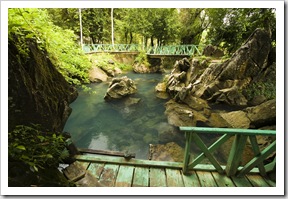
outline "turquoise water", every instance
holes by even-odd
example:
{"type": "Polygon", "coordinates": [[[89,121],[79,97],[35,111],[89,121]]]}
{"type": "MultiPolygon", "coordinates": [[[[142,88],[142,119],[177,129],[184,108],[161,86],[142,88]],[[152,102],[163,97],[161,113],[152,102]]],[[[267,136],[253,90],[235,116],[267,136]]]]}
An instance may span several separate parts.
{"type": "Polygon", "coordinates": [[[108,87],[109,83],[97,83],[89,85],[96,94],[90,94],[79,89],[79,96],[70,106],[73,110],[63,130],[70,133],[75,144],[80,148],[87,148],[101,150],[128,151],[132,153],[136,153],[136,158],[141,159],[147,159],[148,155],[149,144],[155,144],[159,143],[158,136],[157,125],[162,122],[167,122],[166,116],[164,114],[165,109],[164,105],[166,100],[156,98],[155,87],[163,78],[163,74],[144,74],[129,73],[123,74],[135,81],[138,92],[130,97],[136,101],[141,100],[137,103],[130,106],[125,105],[125,100],[119,100],[112,102],[107,102],[104,100],[104,96],[108,87]]]}

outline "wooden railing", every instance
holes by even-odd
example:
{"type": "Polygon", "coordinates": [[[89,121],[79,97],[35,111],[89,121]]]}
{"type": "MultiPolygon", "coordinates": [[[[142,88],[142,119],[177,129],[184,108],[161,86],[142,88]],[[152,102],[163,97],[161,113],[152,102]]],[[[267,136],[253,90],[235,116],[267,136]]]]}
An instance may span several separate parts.
{"type": "Polygon", "coordinates": [[[183,173],[185,174],[196,166],[198,170],[201,162],[206,157],[211,163],[219,173],[226,173],[227,176],[236,176],[240,177],[248,173],[252,170],[259,172],[264,177],[268,172],[273,170],[276,164],[276,154],[274,159],[271,163],[264,165],[263,161],[275,152],[276,152],[276,130],[267,130],[245,129],[221,128],[193,127],[179,127],[181,131],[185,132],[186,142],[184,158],[183,165],[183,173]],[[220,165],[219,163],[213,155],[213,152],[226,142],[226,141],[234,135],[234,140],[232,145],[230,151],[226,166],[220,165]],[[243,166],[240,166],[240,164],[247,138],[249,138],[254,153],[254,157],[247,163],[243,166]],[[258,145],[256,136],[261,136],[275,136],[275,140],[269,145],[261,151],[260,150],[258,145]],[[205,144],[198,134],[218,134],[222,135],[218,140],[208,147],[205,144]],[[191,157],[191,144],[192,140],[200,148],[202,152],[199,156],[192,160],[191,157]]]}
{"type": "Polygon", "coordinates": [[[155,46],[143,47],[142,45],[136,44],[113,44],[115,45],[109,44],[84,44],[83,46],[83,50],[85,53],[98,52],[137,52],[144,51],[147,53],[145,54],[154,55],[192,55],[196,54],[201,55],[201,47],[197,45],[191,45],[193,44],[187,45],[175,45],[159,46],[155,46]]]}

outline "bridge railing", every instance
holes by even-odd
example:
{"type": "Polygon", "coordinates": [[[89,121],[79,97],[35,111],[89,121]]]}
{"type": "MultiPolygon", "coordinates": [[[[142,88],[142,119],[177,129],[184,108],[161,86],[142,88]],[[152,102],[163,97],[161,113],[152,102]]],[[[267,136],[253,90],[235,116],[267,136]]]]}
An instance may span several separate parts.
{"type": "Polygon", "coordinates": [[[199,50],[197,45],[168,45],[166,46],[158,46],[150,47],[146,49],[147,54],[151,54],[168,55],[194,55],[196,52],[198,55],[202,55],[201,54],[200,50],[199,50]]]}
{"type": "Polygon", "coordinates": [[[266,176],[267,172],[271,171],[275,168],[276,162],[276,156],[273,161],[265,165],[264,165],[263,161],[268,157],[276,153],[276,131],[274,130],[241,129],[225,128],[218,128],[196,127],[179,127],[181,131],[185,132],[186,142],[183,165],[183,173],[185,174],[196,166],[207,157],[211,163],[219,173],[226,173],[227,176],[236,176],[240,177],[248,173],[252,170],[259,172],[262,176],[266,176]],[[230,150],[226,166],[222,166],[216,159],[213,154],[213,152],[226,142],[226,141],[234,135],[234,140],[230,150]],[[249,139],[254,153],[254,157],[247,163],[243,166],[240,166],[242,157],[246,142],[249,137],[249,139]],[[275,137],[274,141],[269,145],[261,151],[260,150],[258,145],[256,136],[270,136],[275,137]],[[218,134],[222,135],[219,139],[208,147],[204,143],[198,134],[218,134]],[[192,159],[191,150],[191,144],[192,140],[201,149],[202,153],[194,159],[192,159]]]}
{"type": "Polygon", "coordinates": [[[96,52],[138,52],[140,51],[142,46],[137,44],[113,44],[115,45],[109,44],[84,44],[83,47],[83,49],[85,53],[96,52]]]}
{"type": "Polygon", "coordinates": [[[85,53],[98,52],[139,52],[144,50],[147,54],[160,55],[193,55],[196,53],[199,55],[203,54],[202,53],[198,45],[177,45],[157,46],[152,46],[144,48],[142,45],[136,44],[113,44],[115,45],[109,44],[83,44],[83,49],[85,53]]]}

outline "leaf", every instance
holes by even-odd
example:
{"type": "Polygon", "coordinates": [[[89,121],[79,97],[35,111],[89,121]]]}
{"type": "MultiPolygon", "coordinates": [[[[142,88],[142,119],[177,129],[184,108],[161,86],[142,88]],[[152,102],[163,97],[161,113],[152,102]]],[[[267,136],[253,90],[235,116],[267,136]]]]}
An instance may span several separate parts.
{"type": "Polygon", "coordinates": [[[26,150],[26,149],[23,145],[19,145],[15,148],[22,150],[26,150]]]}
{"type": "Polygon", "coordinates": [[[52,158],[54,157],[50,154],[47,154],[46,157],[48,158],[52,158]]]}
{"type": "Polygon", "coordinates": [[[30,169],[32,172],[36,172],[34,171],[38,172],[38,168],[34,165],[32,166],[30,166],[30,169]]]}

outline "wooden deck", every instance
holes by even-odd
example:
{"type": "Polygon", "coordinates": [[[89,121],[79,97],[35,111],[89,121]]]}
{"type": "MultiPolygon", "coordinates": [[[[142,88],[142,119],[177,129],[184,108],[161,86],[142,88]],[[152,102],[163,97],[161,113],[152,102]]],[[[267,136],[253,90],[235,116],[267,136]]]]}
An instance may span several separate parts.
{"type": "Polygon", "coordinates": [[[76,161],[63,171],[65,176],[71,181],[75,182],[76,186],[83,187],[275,187],[277,184],[266,177],[261,176],[257,173],[250,173],[240,178],[238,177],[228,177],[224,174],[220,174],[216,171],[212,171],[197,170],[189,171],[188,175],[184,175],[182,171],[182,163],[174,162],[165,162],[133,159],[126,159],[123,157],[115,157],[103,155],[80,155],[76,157],[76,161]]]}

